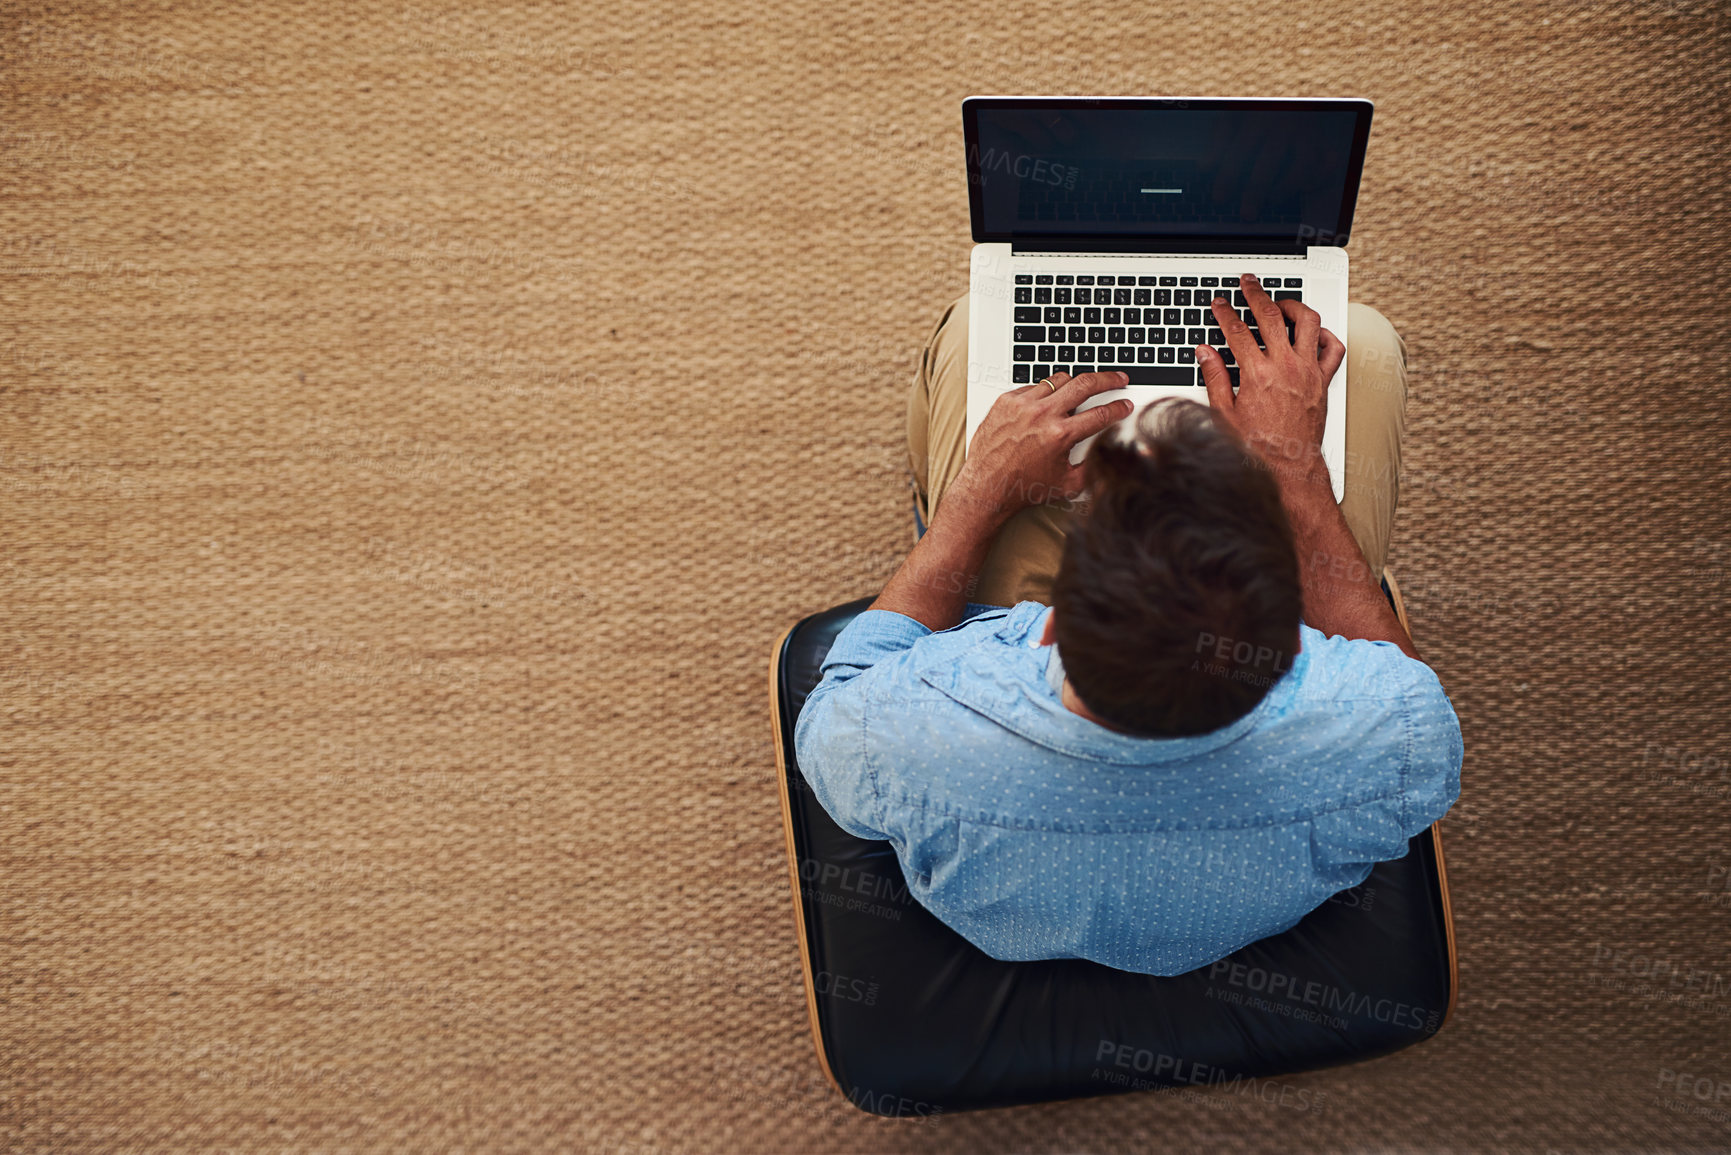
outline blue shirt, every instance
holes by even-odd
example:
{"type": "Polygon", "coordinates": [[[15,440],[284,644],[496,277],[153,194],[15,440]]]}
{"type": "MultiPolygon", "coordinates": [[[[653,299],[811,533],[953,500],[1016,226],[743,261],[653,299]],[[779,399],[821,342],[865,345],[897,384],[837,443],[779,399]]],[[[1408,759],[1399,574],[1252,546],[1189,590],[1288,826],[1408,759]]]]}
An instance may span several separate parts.
{"type": "Polygon", "coordinates": [[[863,611],[837,638],[796,725],[796,760],[819,800],[839,825],[858,837],[891,842],[916,900],[990,956],[1004,960],[1085,958],[1128,971],[1167,975],[1187,972],[1292,926],[1331,895],[1365,880],[1376,862],[1404,856],[1408,839],[1442,816],[1458,796],[1463,750],[1458,720],[1433,671],[1389,643],[1329,637],[1302,625],[1301,652],[1250,715],[1204,736],[1165,739],[1124,736],[1074,714],[1061,702],[1062,669],[1054,648],[1038,645],[1048,607],[1026,601],[1012,608],[972,606],[964,623],[938,633],[897,612],[863,611]]]}

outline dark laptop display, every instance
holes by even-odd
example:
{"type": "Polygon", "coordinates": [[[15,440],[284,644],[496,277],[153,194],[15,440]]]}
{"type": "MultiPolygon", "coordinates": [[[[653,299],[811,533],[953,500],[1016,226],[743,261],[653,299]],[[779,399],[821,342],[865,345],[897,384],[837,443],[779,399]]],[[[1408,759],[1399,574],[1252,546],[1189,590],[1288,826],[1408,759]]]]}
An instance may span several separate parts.
{"type": "Polygon", "coordinates": [[[1358,100],[1295,102],[1106,99],[1069,101],[972,98],[963,104],[973,232],[976,242],[1048,237],[1139,238],[1178,237],[1269,238],[1277,248],[1299,243],[1341,245],[1349,232],[1373,106],[1358,100]]]}

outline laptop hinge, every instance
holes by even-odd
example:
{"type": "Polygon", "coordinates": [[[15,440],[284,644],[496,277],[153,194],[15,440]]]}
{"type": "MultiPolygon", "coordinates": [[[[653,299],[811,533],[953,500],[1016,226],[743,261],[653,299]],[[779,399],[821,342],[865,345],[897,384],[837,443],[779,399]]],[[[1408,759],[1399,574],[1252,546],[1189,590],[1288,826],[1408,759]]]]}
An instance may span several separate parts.
{"type": "Polygon", "coordinates": [[[1216,237],[1135,237],[1089,238],[1055,236],[1015,238],[1011,243],[1013,253],[1125,253],[1180,254],[1184,253],[1293,255],[1304,256],[1315,238],[1285,237],[1226,238],[1216,237]]]}

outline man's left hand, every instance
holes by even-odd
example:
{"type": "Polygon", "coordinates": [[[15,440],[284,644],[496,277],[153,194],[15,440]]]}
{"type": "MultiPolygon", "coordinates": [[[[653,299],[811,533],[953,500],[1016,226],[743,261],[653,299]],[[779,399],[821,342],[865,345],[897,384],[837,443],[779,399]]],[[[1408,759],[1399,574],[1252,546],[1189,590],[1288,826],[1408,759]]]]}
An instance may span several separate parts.
{"type": "Polygon", "coordinates": [[[1078,497],[1083,490],[1084,466],[1069,463],[1072,448],[1129,415],[1134,408],[1129,400],[1121,399],[1076,413],[1077,407],[1097,394],[1126,387],[1127,375],[1103,370],[1074,377],[1060,372],[1043,381],[1010,391],[997,400],[974,433],[965,464],[942,501],[949,502],[959,492],[1002,517],[1027,506],[1078,497]]]}

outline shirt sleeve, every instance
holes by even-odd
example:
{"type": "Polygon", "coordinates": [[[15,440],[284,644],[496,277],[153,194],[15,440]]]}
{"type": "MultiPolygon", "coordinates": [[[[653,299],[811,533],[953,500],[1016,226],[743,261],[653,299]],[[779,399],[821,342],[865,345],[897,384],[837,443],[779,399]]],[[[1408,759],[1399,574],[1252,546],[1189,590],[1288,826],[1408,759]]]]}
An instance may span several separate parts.
{"type": "Polygon", "coordinates": [[[892,611],[867,609],[856,616],[835,640],[821,669],[822,679],[807,703],[834,686],[846,682],[885,658],[908,649],[933,631],[914,619],[892,611]]]}
{"type": "MultiPolygon", "coordinates": [[[[873,698],[894,697],[893,679],[908,667],[900,662],[870,678],[861,678],[867,671],[905,653],[933,633],[925,624],[894,611],[865,610],[838,634],[821,668],[821,680],[808,697],[795,727],[795,756],[801,772],[828,814],[845,830],[859,838],[892,840],[869,742],[869,712],[873,698]]],[[[955,630],[961,630],[983,616],[1004,616],[1007,608],[970,602],[955,630]]]]}
{"type": "Polygon", "coordinates": [[[867,692],[856,680],[871,667],[908,649],[933,631],[914,619],[893,611],[867,610],[855,617],[834,641],[821,669],[821,680],[808,696],[795,727],[795,753],[800,770],[827,813],[845,830],[857,837],[878,840],[889,838],[882,802],[868,757],[866,738],[867,692]]]}
{"type": "Polygon", "coordinates": [[[1437,676],[1428,665],[1413,659],[1406,659],[1413,669],[1411,687],[1407,695],[1408,749],[1403,773],[1402,826],[1409,839],[1442,817],[1459,798],[1464,746],[1458,718],[1437,676]]]}

